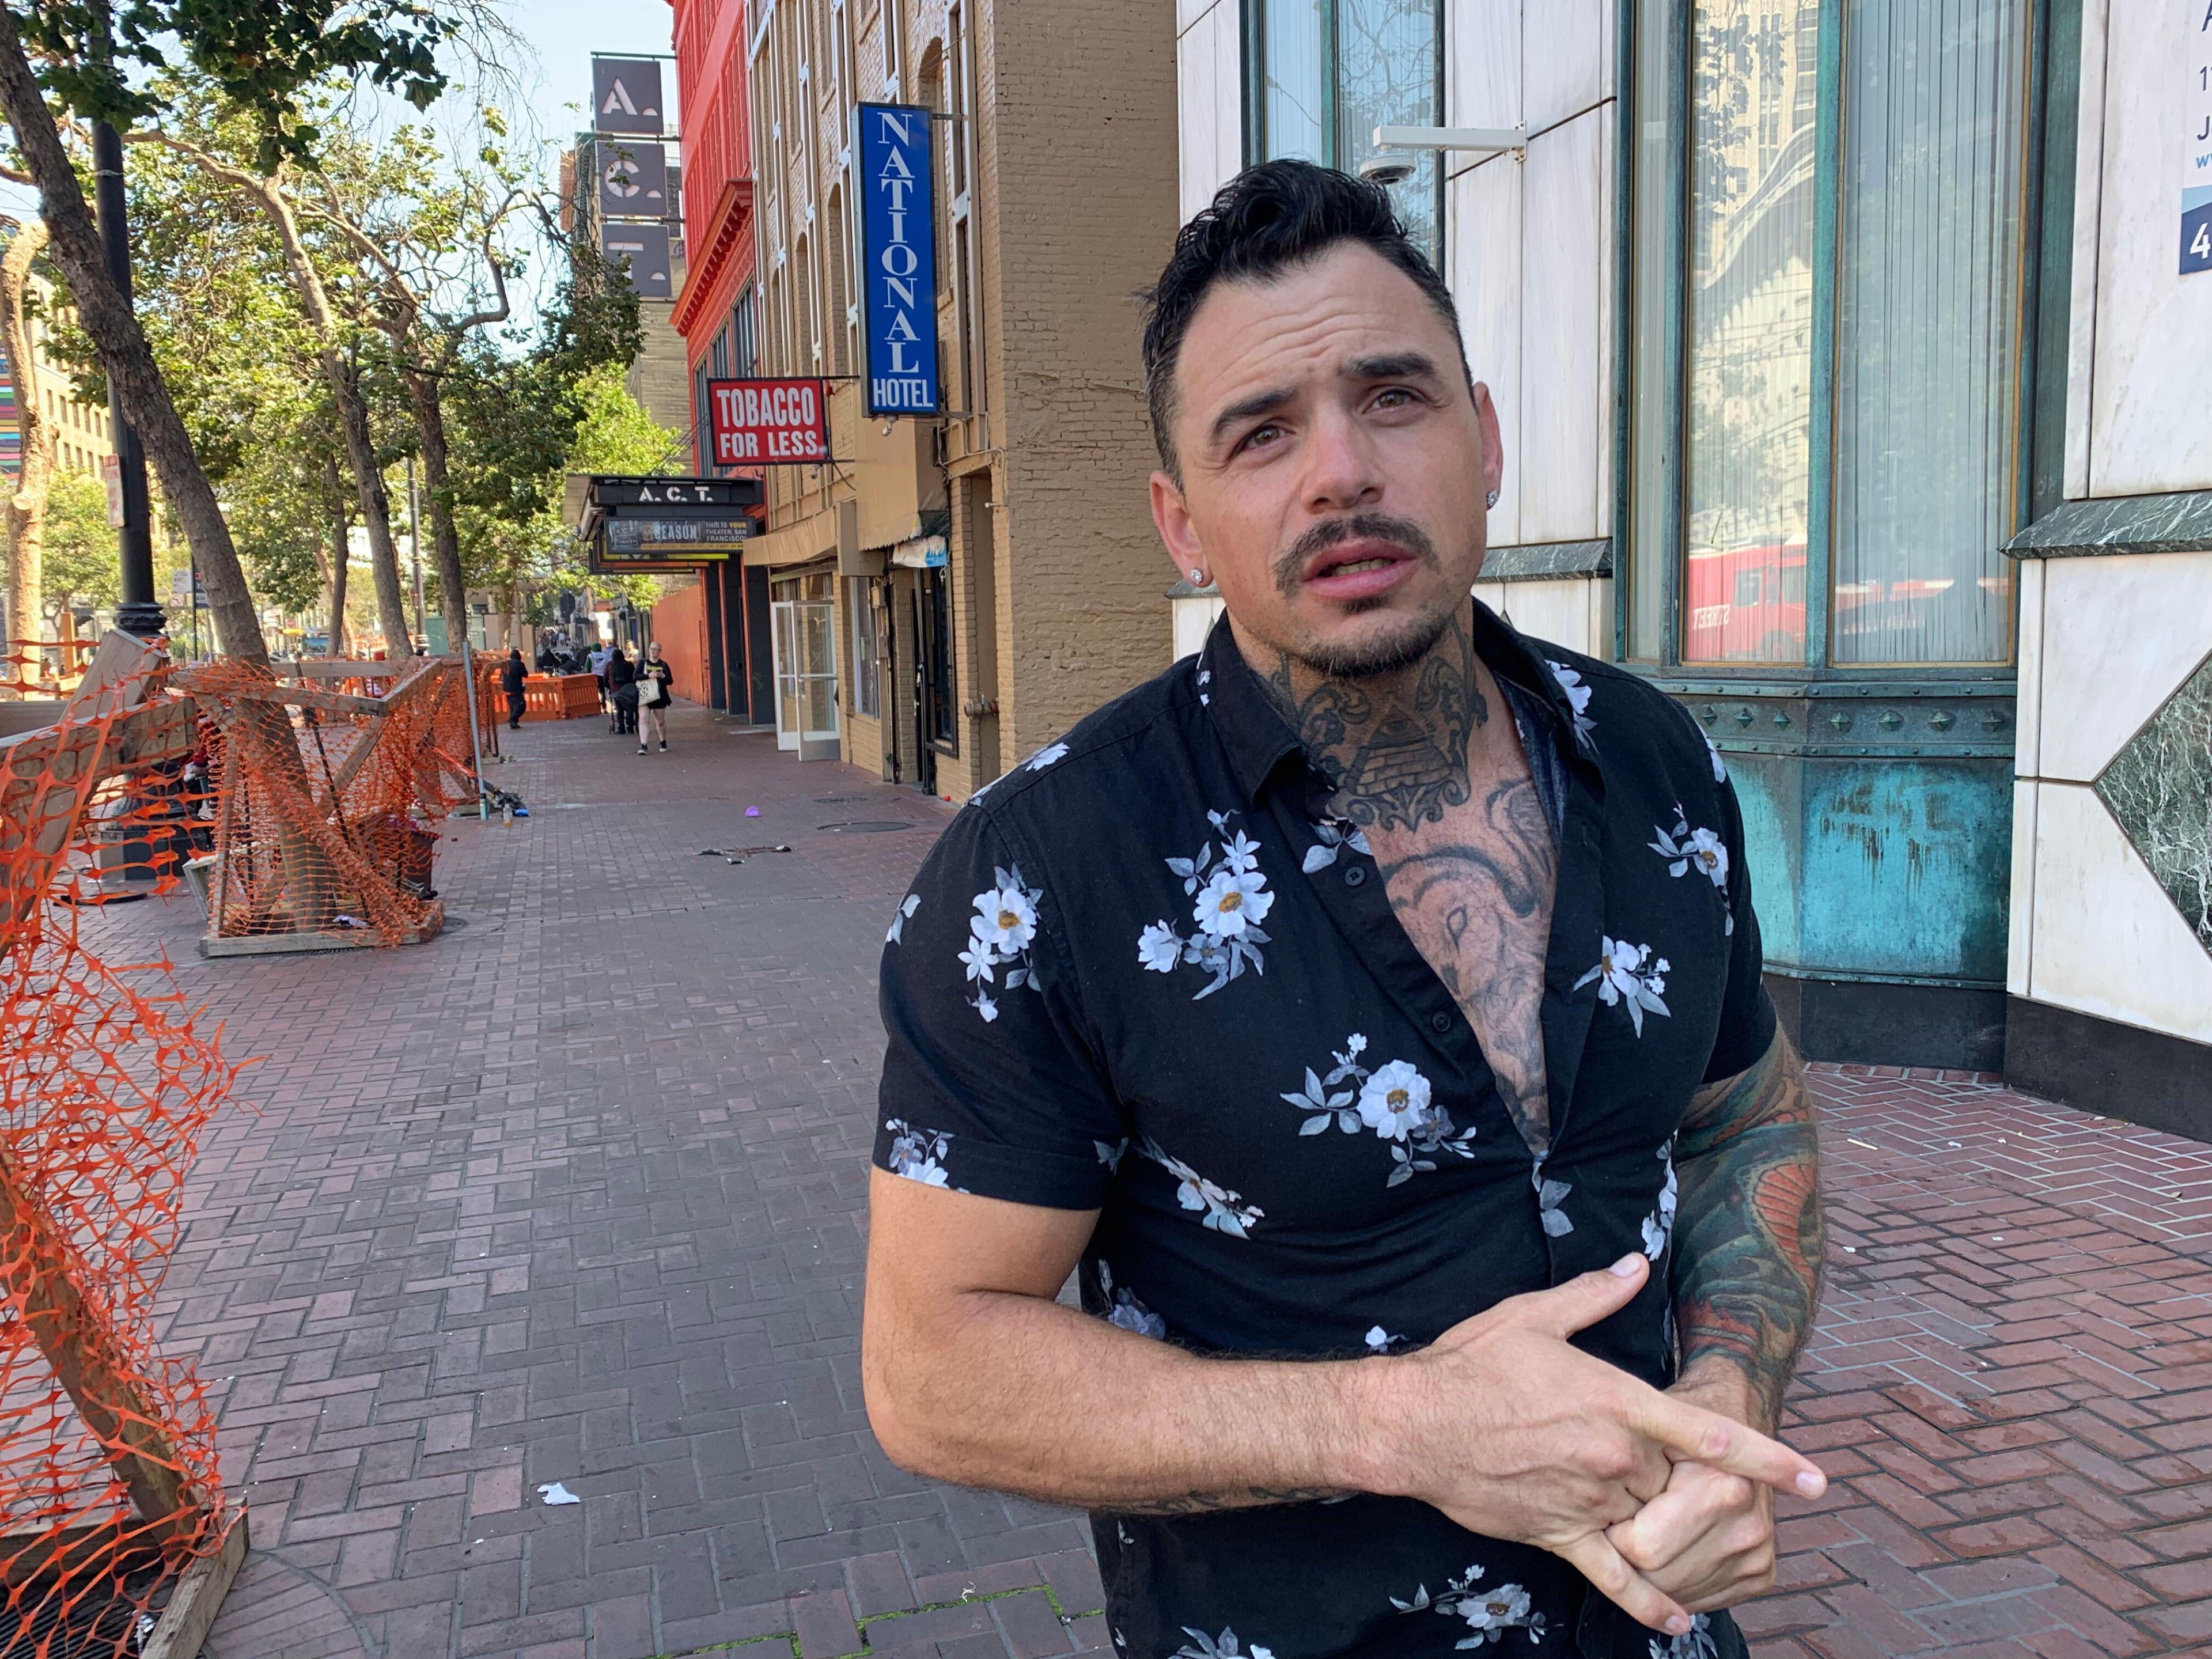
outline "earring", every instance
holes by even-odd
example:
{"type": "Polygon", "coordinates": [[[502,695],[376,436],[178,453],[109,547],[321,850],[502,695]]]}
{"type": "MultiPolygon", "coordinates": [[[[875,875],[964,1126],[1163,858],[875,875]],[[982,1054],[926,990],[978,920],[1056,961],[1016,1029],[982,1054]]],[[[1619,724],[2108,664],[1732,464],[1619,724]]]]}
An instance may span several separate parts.
{"type": "Polygon", "coordinates": [[[1486,508],[1494,509],[1497,506],[1500,498],[1500,491],[1493,489],[1487,492],[1486,500],[1486,508]]]}
{"type": "Polygon", "coordinates": [[[1203,587],[1208,585],[1208,580],[1206,573],[1201,568],[1193,568],[1188,573],[1190,581],[1194,586],[1203,587]]]}

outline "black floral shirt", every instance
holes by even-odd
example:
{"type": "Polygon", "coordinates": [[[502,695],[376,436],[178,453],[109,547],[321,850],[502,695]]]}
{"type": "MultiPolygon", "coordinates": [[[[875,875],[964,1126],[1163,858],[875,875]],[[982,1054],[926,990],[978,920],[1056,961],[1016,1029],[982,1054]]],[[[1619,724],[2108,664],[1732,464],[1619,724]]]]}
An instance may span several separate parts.
{"type": "MultiPolygon", "coordinates": [[[[1736,802],[1721,761],[1686,712],[1628,672],[1522,638],[1478,604],[1474,640],[1511,705],[1558,839],[1558,881],[1541,1011],[1554,1136],[1535,1158],[1502,1103],[1472,1025],[1397,921],[1362,833],[1325,815],[1326,787],[1223,624],[1200,653],[1103,708],[977,796],[947,830],[891,922],[881,975],[888,1042],[875,1162],[896,1176],[1018,1203],[1102,1212],[1079,1271],[1085,1308],[1125,1328],[1204,1352],[1340,1357],[1405,1351],[1510,1296],[1555,1285],[1642,1249],[1659,1267],[1635,1304],[1576,1339],[1586,1350],[1663,1387],[1675,1367],[1668,1254],[1676,1200],[1672,1143],[1693,1090],[1752,1066],[1773,1037],[1736,802]]],[[[1092,1518],[1117,1650],[1146,1659],[1443,1654],[1471,1648],[1692,1659],[1744,1651],[1725,1614],[1673,1641],[1633,1623],[1547,1552],[1473,1534],[1418,1501],[1366,1497],[1169,1518],[1100,1513],[1092,1518]]]]}

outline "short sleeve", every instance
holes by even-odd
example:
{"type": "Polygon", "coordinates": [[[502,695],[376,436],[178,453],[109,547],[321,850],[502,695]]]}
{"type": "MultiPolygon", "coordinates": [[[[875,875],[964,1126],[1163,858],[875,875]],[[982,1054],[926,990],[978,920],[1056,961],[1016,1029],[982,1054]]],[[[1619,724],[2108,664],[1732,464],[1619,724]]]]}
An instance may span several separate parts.
{"type": "Polygon", "coordinates": [[[892,1174],[955,1190],[1044,1207],[1088,1211],[1102,1206],[1127,1135],[1074,994],[1068,942],[1054,896],[1033,860],[1026,868],[978,805],[958,814],[930,855],[893,919],[882,959],[879,1001],[887,1037],[874,1164],[892,1174]]]}
{"type": "Polygon", "coordinates": [[[1719,1029],[1703,1080],[1708,1084],[1736,1076],[1757,1064],[1772,1043],[1778,1016],[1764,981],[1763,945],[1753,902],[1740,802],[1717,749],[1711,751],[1722,810],[1722,832],[1729,854],[1727,890],[1730,929],[1728,938],[1727,975],[1719,1029]]]}

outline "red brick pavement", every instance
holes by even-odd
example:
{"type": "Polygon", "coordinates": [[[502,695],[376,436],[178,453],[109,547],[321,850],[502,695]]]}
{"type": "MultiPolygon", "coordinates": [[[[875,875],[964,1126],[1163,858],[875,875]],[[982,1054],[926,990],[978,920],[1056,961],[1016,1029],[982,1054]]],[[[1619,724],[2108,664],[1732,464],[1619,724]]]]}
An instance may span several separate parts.
{"type": "MultiPolygon", "coordinates": [[[[534,804],[518,826],[456,824],[438,871],[459,924],[433,945],[392,953],[198,962],[185,902],[125,906],[99,919],[119,950],[167,945],[186,993],[225,1021],[234,1053],[265,1055],[192,1179],[187,1236],[167,1288],[167,1341],[197,1354],[219,1401],[226,1475],[253,1504],[255,1549],[209,1644],[209,1659],[629,1659],[696,1652],[1027,1656],[1105,1647],[1085,1527],[1054,1509],[913,1480],[888,1464],[866,1431],[854,1365],[865,1177],[879,1044],[872,981],[884,919],[947,811],[837,767],[805,766],[679,708],[672,755],[640,759],[591,721],[526,728],[502,777],[534,804]],[[780,842],[795,848],[732,866],[698,850],[780,842]],[[911,831],[858,835],[821,827],[853,819],[905,821],[911,831]],[[584,1501],[549,1509],[533,1489],[556,1480],[584,1501]]],[[[1778,1590],[1743,1613],[1760,1654],[2047,1658],[2212,1650],[2212,1149],[2026,1100],[1984,1081],[1820,1072],[1834,1235],[1822,1321],[1798,1389],[1790,1432],[1839,1477],[1822,1504],[1789,1506],[1778,1590]]]]}

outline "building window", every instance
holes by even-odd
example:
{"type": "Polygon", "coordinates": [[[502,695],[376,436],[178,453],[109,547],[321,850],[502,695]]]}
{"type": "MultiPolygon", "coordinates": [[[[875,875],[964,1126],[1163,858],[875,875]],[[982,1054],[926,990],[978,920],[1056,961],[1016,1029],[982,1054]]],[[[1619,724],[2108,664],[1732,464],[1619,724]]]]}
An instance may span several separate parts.
{"type": "Polygon", "coordinates": [[[851,579],[849,610],[853,633],[851,658],[854,675],[854,704],[856,714],[870,718],[880,718],[878,623],[877,611],[878,580],[872,578],[851,579]]]}
{"type": "MultiPolygon", "coordinates": [[[[1249,9],[1254,77],[1252,152],[1255,159],[1298,157],[1351,171],[1373,152],[1372,131],[1382,125],[1438,125],[1443,120],[1443,38],[1441,0],[1252,0],[1249,9]]],[[[1389,191],[1395,207],[1415,241],[1441,264],[1443,207],[1441,158],[1431,152],[1420,156],[1411,178],[1389,191]]]]}
{"type": "Polygon", "coordinates": [[[1630,483],[1626,510],[1625,654],[1644,662],[1799,667],[2002,664],[2010,659],[2013,591],[2002,546],[2021,521],[2027,297],[2032,12],[2010,0],[1957,0],[1905,12],[1876,0],[1637,0],[1631,188],[1630,483]],[[1822,31],[1834,49],[1823,81],[1822,31]]]}
{"type": "Polygon", "coordinates": [[[750,282],[737,297],[729,324],[732,343],[732,370],[737,377],[750,377],[757,373],[758,362],[755,290],[750,282]]]}

